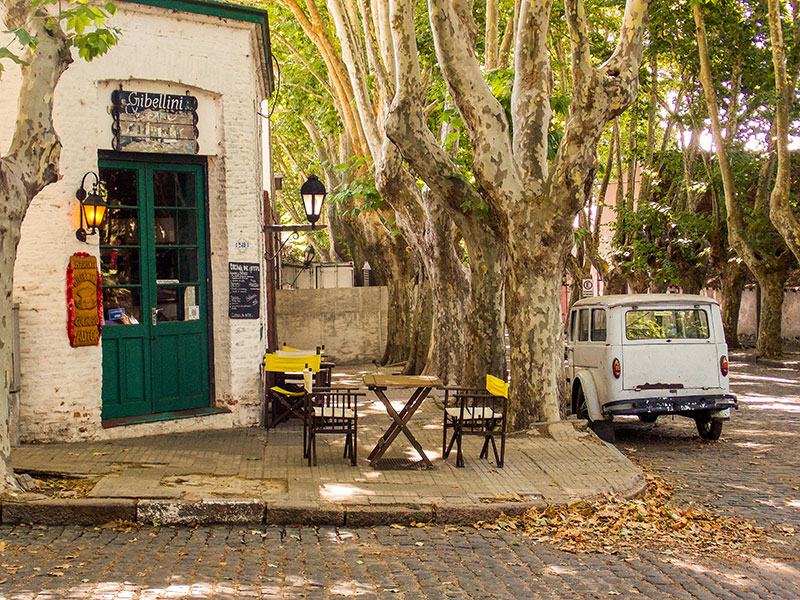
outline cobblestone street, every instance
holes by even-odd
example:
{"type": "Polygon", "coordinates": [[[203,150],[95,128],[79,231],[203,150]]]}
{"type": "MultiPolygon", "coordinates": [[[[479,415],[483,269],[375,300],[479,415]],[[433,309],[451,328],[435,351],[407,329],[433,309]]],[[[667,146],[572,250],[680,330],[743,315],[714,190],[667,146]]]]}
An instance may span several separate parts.
{"type": "Polygon", "coordinates": [[[655,425],[646,425],[633,420],[616,426],[616,446],[634,461],[676,486],[676,496],[686,501],[709,506],[721,514],[754,520],[761,526],[800,531],[800,455],[798,449],[800,439],[800,356],[792,353],[783,368],[743,362],[734,354],[731,366],[733,373],[732,390],[739,398],[740,408],[724,426],[721,440],[716,443],[703,442],[698,435],[693,421],[680,417],[659,419],[655,425]]]}
{"type": "Polygon", "coordinates": [[[579,555],[564,553],[521,534],[483,530],[452,531],[438,527],[397,529],[271,528],[256,530],[233,528],[145,528],[131,530],[21,527],[3,531],[2,599],[188,598],[192,599],[361,597],[366,598],[650,598],[654,599],[677,598],[797,598],[798,567],[770,559],[755,559],[732,563],[716,559],[699,564],[677,556],[658,555],[643,549],[630,556],[579,555]]]}
{"type": "Polygon", "coordinates": [[[0,527],[0,599],[149,599],[172,598],[204,599],[273,598],[522,598],[581,599],[614,598],[691,599],[795,599],[800,597],[800,554],[791,534],[800,526],[797,444],[800,440],[800,398],[796,365],[781,369],[735,361],[734,389],[742,402],[718,443],[702,443],[689,419],[661,419],[655,426],[629,422],[617,425],[617,448],[676,487],[678,500],[697,503],[724,516],[752,519],[782,543],[751,556],[689,558],[679,553],[658,553],[646,548],[622,555],[570,554],[518,532],[448,527],[307,528],[265,527],[140,528],[0,527]]]}

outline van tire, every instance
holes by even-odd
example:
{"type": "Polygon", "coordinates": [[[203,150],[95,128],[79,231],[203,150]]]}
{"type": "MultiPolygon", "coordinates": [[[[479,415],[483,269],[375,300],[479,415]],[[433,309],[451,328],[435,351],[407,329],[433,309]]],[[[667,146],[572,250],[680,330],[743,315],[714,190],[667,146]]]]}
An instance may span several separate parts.
{"type": "Polygon", "coordinates": [[[591,427],[591,421],[588,409],[587,401],[581,385],[578,383],[574,404],[574,411],[578,419],[587,421],[591,427]]]}
{"type": "Polygon", "coordinates": [[[589,421],[590,426],[596,435],[602,440],[609,443],[615,443],[615,433],[613,423],[610,421],[589,421]]]}
{"type": "Polygon", "coordinates": [[[706,415],[698,417],[695,418],[698,433],[704,440],[714,441],[718,440],[720,437],[724,421],[712,419],[706,415]]]}
{"type": "Polygon", "coordinates": [[[637,415],[639,420],[644,423],[650,424],[655,423],[658,417],[658,415],[652,414],[640,414],[638,415],[637,415]]]}

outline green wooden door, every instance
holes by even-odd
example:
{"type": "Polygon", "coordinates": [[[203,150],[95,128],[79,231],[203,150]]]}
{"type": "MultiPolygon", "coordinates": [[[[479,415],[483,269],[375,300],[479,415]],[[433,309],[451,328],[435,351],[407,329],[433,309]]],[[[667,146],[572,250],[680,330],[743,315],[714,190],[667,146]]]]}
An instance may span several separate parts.
{"type": "Polygon", "coordinates": [[[129,161],[100,161],[100,176],[106,190],[109,207],[101,233],[100,243],[105,323],[102,335],[103,359],[103,419],[149,415],[209,406],[208,297],[206,270],[206,234],[204,200],[204,174],[201,165],[186,164],[144,163],[129,161]]]}

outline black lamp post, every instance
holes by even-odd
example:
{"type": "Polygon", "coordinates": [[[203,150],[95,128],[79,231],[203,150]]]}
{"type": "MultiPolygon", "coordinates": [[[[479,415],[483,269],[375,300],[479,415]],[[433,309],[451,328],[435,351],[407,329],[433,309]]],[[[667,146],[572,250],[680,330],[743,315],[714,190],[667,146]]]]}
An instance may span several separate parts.
{"type": "Polygon", "coordinates": [[[85,243],[88,235],[95,235],[103,220],[108,205],[98,193],[98,187],[100,182],[97,174],[93,172],[87,172],[82,179],[80,187],[76,192],[76,197],[80,203],[80,226],[76,233],[76,238],[85,243]],[[91,190],[88,194],[84,188],[85,180],[88,175],[94,176],[95,180],[91,190]],[[89,229],[88,233],[85,227],[89,229]]]}
{"type": "Polygon", "coordinates": [[[305,183],[301,186],[300,190],[304,205],[307,221],[312,224],[312,229],[319,219],[323,203],[327,193],[325,187],[315,174],[311,174],[305,183]]]}

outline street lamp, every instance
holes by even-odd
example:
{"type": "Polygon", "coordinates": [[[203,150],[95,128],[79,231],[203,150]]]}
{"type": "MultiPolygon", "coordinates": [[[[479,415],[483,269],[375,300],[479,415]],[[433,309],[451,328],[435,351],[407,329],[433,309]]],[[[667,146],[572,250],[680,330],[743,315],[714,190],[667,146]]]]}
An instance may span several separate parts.
{"type": "Polygon", "coordinates": [[[312,224],[312,229],[319,219],[323,203],[327,192],[325,187],[315,174],[311,174],[306,181],[301,187],[300,190],[304,205],[307,221],[312,224]]]}
{"type": "Polygon", "coordinates": [[[98,193],[98,188],[100,181],[98,175],[93,172],[87,172],[82,179],[80,187],[76,192],[76,197],[80,204],[80,226],[76,233],[77,239],[86,243],[87,235],[95,235],[101,224],[107,208],[107,204],[98,193]],[[94,176],[95,180],[89,193],[84,189],[85,180],[88,175],[94,176]],[[84,224],[89,231],[84,228],[84,224]]]}

